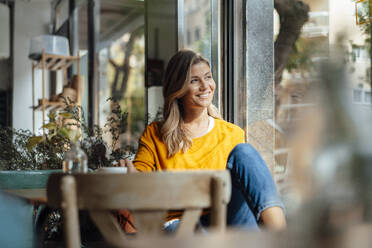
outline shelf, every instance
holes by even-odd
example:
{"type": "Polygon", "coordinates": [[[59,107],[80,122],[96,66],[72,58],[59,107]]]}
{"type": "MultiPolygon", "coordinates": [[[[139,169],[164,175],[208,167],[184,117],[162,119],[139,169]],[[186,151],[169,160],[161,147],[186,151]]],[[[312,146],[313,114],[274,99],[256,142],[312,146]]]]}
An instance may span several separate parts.
{"type": "MultiPolygon", "coordinates": [[[[42,78],[41,76],[42,84],[42,98],[38,102],[39,106],[32,106],[33,112],[33,131],[35,134],[35,111],[43,111],[42,121],[45,125],[46,117],[46,111],[54,111],[62,109],[66,107],[66,104],[62,101],[50,101],[47,97],[45,91],[45,71],[54,71],[63,70],[63,77],[64,81],[63,85],[66,86],[67,84],[67,69],[75,63],[77,67],[77,74],[80,78],[80,56],[65,56],[61,55],[47,54],[42,49],[41,59],[35,62],[32,62],[32,100],[35,104],[35,69],[40,69],[42,72],[42,78]]],[[[80,83],[78,80],[78,84],[76,88],[74,87],[76,91],[76,104],[80,104],[81,97],[80,96],[80,83]]],[[[43,133],[45,134],[45,129],[43,129],[43,133]]]]}
{"type": "MultiPolygon", "coordinates": [[[[45,110],[56,110],[64,108],[67,105],[63,102],[55,101],[48,101],[46,98],[44,101],[45,106],[45,110]]],[[[42,110],[42,105],[44,104],[40,104],[37,106],[32,106],[33,110],[42,110]]]]}
{"type": "MultiPolygon", "coordinates": [[[[52,71],[56,71],[64,69],[66,69],[72,65],[72,63],[79,60],[79,56],[64,56],[60,55],[44,54],[45,64],[45,69],[52,71]]],[[[32,66],[37,69],[42,69],[42,59],[40,59],[37,63],[32,66]]]]}

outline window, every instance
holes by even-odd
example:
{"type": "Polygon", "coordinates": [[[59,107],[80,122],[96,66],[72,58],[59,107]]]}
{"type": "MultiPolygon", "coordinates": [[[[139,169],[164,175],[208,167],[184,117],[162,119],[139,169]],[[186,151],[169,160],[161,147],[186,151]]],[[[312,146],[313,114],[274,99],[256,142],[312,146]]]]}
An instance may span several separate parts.
{"type": "Polygon", "coordinates": [[[195,30],[195,37],[194,41],[196,42],[199,41],[200,37],[200,30],[201,29],[197,28],[195,30]]]}
{"type": "Polygon", "coordinates": [[[303,27],[302,32],[302,36],[309,38],[314,37],[320,37],[327,36],[329,32],[329,24],[328,26],[329,15],[328,11],[320,11],[316,12],[310,12],[309,15],[309,20],[303,27]]]}
{"type": "Polygon", "coordinates": [[[186,35],[183,35],[183,40],[181,40],[182,45],[178,48],[184,48],[191,49],[201,54],[210,61],[211,68],[214,80],[216,83],[216,89],[213,101],[214,105],[222,112],[222,99],[221,95],[222,87],[220,83],[222,74],[221,63],[221,31],[221,5],[222,1],[218,0],[205,0],[201,1],[187,0],[183,0],[183,30],[187,30],[186,35]]]}
{"type": "Polygon", "coordinates": [[[353,102],[356,103],[361,103],[362,101],[362,90],[358,89],[354,89],[353,92],[353,102]]]}
{"type": "Polygon", "coordinates": [[[364,92],[364,102],[367,104],[371,104],[371,92],[370,91],[366,92],[368,91],[364,92]]]}
{"type": "Polygon", "coordinates": [[[183,43],[185,48],[191,49],[201,54],[209,60],[211,60],[211,41],[212,43],[211,34],[211,4],[209,0],[204,4],[194,5],[194,1],[190,0],[184,0],[184,30],[187,30],[187,35],[185,35],[183,43]]]}
{"type": "MultiPolygon", "coordinates": [[[[98,72],[99,76],[99,125],[103,128],[109,128],[104,126],[113,108],[113,102],[106,101],[110,97],[119,103],[122,111],[127,112],[127,125],[126,130],[121,136],[119,146],[123,148],[131,147],[136,150],[139,138],[145,127],[146,116],[145,97],[145,48],[144,27],[145,23],[144,10],[144,3],[139,1],[135,3],[129,3],[126,1],[102,1],[100,8],[100,39],[99,62],[98,72]]],[[[111,139],[107,132],[105,139],[111,139]]]]}
{"type": "Polygon", "coordinates": [[[359,59],[367,59],[367,60],[369,59],[369,55],[368,52],[364,46],[359,46],[353,45],[352,50],[352,57],[354,62],[359,59]]]}

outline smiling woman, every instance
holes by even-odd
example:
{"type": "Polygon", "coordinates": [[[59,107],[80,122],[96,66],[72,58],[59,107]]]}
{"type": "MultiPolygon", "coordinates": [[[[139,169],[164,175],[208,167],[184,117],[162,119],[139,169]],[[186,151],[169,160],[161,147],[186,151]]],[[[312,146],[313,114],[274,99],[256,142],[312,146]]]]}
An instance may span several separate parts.
{"type": "Polygon", "coordinates": [[[182,99],[182,105],[192,108],[195,107],[208,107],[212,102],[213,97],[216,85],[212,77],[212,72],[211,74],[210,68],[208,64],[204,62],[200,62],[195,64],[191,68],[191,75],[190,84],[188,84],[187,91],[185,95],[182,99]]]}
{"type": "MultiPolygon", "coordinates": [[[[127,166],[129,172],[142,171],[185,170],[229,170],[231,174],[232,188],[232,199],[228,206],[227,221],[228,225],[242,226],[256,230],[261,222],[267,227],[275,229],[283,228],[286,224],[282,203],[276,189],[269,170],[257,151],[250,144],[244,144],[244,131],[239,127],[220,118],[217,109],[211,104],[215,87],[215,83],[210,72],[209,62],[201,56],[190,50],[181,50],[172,57],[168,64],[163,82],[164,110],[163,114],[164,122],[154,122],[147,126],[139,142],[138,151],[133,162],[126,160],[121,162],[121,166],[127,166]]],[[[209,226],[209,213],[201,218],[201,224],[209,226]]],[[[167,225],[167,230],[171,230],[179,222],[172,220],[178,216],[171,215],[172,225],[167,225]]]]}
{"type": "Polygon", "coordinates": [[[211,73],[209,63],[204,57],[190,50],[182,50],[172,57],[168,64],[163,83],[164,109],[164,121],[161,125],[159,132],[161,138],[167,146],[167,153],[170,158],[181,149],[185,153],[192,143],[192,138],[200,137],[202,135],[200,130],[205,131],[208,124],[208,116],[216,118],[220,118],[218,111],[212,104],[213,95],[215,86],[211,73]],[[193,119],[198,116],[197,120],[193,119]]]}

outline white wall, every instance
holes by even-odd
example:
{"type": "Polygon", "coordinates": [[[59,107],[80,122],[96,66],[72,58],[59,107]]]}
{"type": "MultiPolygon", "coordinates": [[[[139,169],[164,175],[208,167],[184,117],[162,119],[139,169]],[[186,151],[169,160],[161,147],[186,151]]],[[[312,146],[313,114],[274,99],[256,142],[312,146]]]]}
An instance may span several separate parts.
{"type": "MultiPolygon", "coordinates": [[[[51,8],[50,1],[15,1],[14,54],[14,71],[13,102],[13,127],[32,130],[32,111],[30,107],[32,104],[32,72],[31,61],[28,57],[29,49],[29,42],[32,37],[48,33],[48,25],[51,19],[51,8]]],[[[35,99],[41,98],[41,72],[37,71],[35,75],[36,82],[35,99]]],[[[41,125],[41,120],[42,116],[40,111],[35,113],[36,119],[36,131],[41,125]]],[[[49,92],[48,87],[45,92],[49,92]]],[[[49,76],[47,72],[45,76],[49,76]]]]}
{"type": "Polygon", "coordinates": [[[159,110],[161,108],[163,108],[164,100],[163,101],[162,87],[160,86],[156,86],[148,88],[148,112],[150,115],[150,120],[154,118],[155,118],[156,114],[159,110]]]}

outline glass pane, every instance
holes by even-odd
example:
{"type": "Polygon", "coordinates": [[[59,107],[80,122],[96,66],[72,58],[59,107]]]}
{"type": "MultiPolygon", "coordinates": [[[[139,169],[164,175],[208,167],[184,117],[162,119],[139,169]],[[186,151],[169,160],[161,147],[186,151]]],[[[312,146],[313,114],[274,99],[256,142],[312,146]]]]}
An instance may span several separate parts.
{"type": "MultiPolygon", "coordinates": [[[[349,118],[354,120],[371,114],[370,106],[365,106],[371,102],[370,69],[370,31],[368,25],[356,25],[356,21],[364,22],[369,20],[369,1],[337,0],[320,1],[302,0],[309,8],[302,13],[307,13],[309,17],[305,23],[301,23],[301,18],[297,20],[302,27],[301,31],[297,30],[298,39],[293,39],[291,43],[287,33],[297,32],[288,25],[280,26],[282,21],[286,19],[285,13],[276,13],[275,48],[275,83],[276,107],[275,120],[276,127],[275,159],[276,167],[274,171],[277,179],[278,187],[283,194],[289,211],[296,205],[295,191],[305,194],[310,192],[311,186],[320,186],[310,184],[322,177],[319,167],[330,169],[332,163],[340,163],[335,161],[335,153],[329,156],[326,164],[321,164],[318,159],[331,147],[332,140],[342,143],[355,132],[361,134],[364,127],[363,121],[357,122],[358,130],[352,130],[341,122],[338,118],[349,118]],[[331,72],[327,76],[327,81],[319,77],[319,62],[325,61],[330,57],[344,66],[343,71],[331,72]],[[290,173],[293,173],[297,189],[292,191],[289,185],[294,185],[289,180],[290,173]],[[289,59],[282,59],[286,52],[290,51],[289,59]],[[346,74],[341,78],[342,73],[346,74]]],[[[331,177],[335,177],[334,172],[329,171],[331,177]]],[[[293,9],[295,6],[285,6],[293,9]]],[[[323,71],[325,65],[321,63],[323,71]]]]}
{"type": "MultiPolygon", "coordinates": [[[[100,31],[99,72],[99,125],[107,131],[110,129],[107,125],[107,118],[112,117],[111,112],[115,107],[112,101],[106,101],[110,98],[119,103],[122,110],[127,113],[126,119],[127,125],[124,132],[120,135],[120,139],[115,149],[119,147],[126,148],[136,149],[138,140],[144,129],[145,125],[145,88],[144,81],[145,63],[144,16],[144,3],[141,1],[134,2],[122,1],[101,1],[100,31]]],[[[106,132],[104,138],[108,141],[112,138],[110,132],[106,132]]]]}
{"type": "Polygon", "coordinates": [[[220,52],[221,42],[220,34],[221,30],[220,9],[221,1],[217,0],[184,0],[183,13],[184,22],[183,31],[183,48],[194,50],[202,55],[209,60],[214,80],[216,83],[216,89],[213,100],[213,104],[219,109],[222,114],[223,111],[223,107],[221,91],[222,91],[221,78],[221,56],[220,52]]]}
{"type": "Polygon", "coordinates": [[[371,92],[365,92],[365,95],[364,102],[368,104],[371,104],[371,92]]]}
{"type": "Polygon", "coordinates": [[[80,61],[80,74],[81,78],[80,82],[82,83],[82,95],[81,104],[84,114],[85,119],[85,124],[88,125],[88,68],[88,33],[87,26],[88,26],[87,22],[88,18],[87,13],[87,2],[83,1],[78,7],[78,37],[79,41],[78,42],[80,61]]]}
{"type": "Polygon", "coordinates": [[[184,0],[184,39],[183,43],[185,48],[191,49],[201,54],[205,57],[211,62],[211,0],[184,0]]]}
{"type": "Polygon", "coordinates": [[[246,17],[245,24],[240,24],[245,31],[234,30],[234,34],[244,41],[238,47],[236,41],[233,44],[235,50],[234,57],[234,70],[239,72],[234,79],[236,86],[237,97],[236,104],[238,106],[236,116],[239,125],[245,129],[248,142],[257,149],[270,170],[273,171],[274,167],[274,139],[275,125],[273,121],[274,110],[273,77],[273,36],[272,32],[273,28],[273,22],[272,11],[274,6],[273,1],[267,0],[259,1],[236,1],[241,2],[241,6],[235,6],[233,16],[235,25],[239,25],[241,19],[246,17]],[[244,14],[244,5],[247,9],[244,14]]]}
{"type": "Polygon", "coordinates": [[[357,89],[354,89],[353,92],[353,99],[354,103],[361,103],[362,101],[362,91],[357,89]]]}

